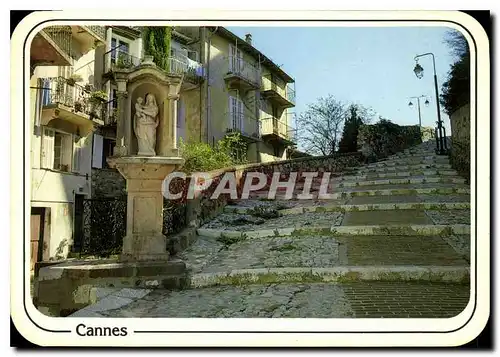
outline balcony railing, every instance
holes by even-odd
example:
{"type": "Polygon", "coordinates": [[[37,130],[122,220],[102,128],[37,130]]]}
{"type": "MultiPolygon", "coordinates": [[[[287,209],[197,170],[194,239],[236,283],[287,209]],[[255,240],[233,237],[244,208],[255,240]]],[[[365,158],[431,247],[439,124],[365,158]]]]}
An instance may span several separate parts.
{"type": "Polygon", "coordinates": [[[229,56],[228,59],[228,72],[226,78],[238,77],[243,79],[247,81],[252,85],[256,87],[260,87],[261,80],[260,75],[260,70],[254,65],[246,61],[239,57],[229,56]]]}
{"type": "Polygon", "coordinates": [[[267,76],[264,76],[264,80],[262,81],[261,90],[263,92],[271,92],[270,97],[275,98],[278,102],[282,104],[286,107],[291,107],[290,103],[295,105],[295,90],[291,84],[282,85],[278,85],[278,83],[267,76]]]}
{"type": "Polygon", "coordinates": [[[117,122],[117,99],[113,99],[103,104],[103,117],[104,125],[115,125],[117,122]]]}
{"type": "Polygon", "coordinates": [[[251,138],[260,139],[260,122],[254,118],[242,112],[227,112],[226,115],[228,125],[226,132],[237,132],[241,134],[246,137],[251,138]]]}
{"type": "Polygon", "coordinates": [[[71,80],[63,77],[51,77],[49,78],[42,78],[42,89],[41,98],[43,107],[48,107],[56,105],[61,105],[67,108],[70,112],[79,113],[88,116],[92,119],[96,118],[101,119],[103,118],[103,104],[98,100],[93,99],[89,88],[80,85],[72,82],[71,80]]]}
{"type": "Polygon", "coordinates": [[[93,25],[89,26],[83,26],[84,28],[88,30],[94,34],[99,37],[100,40],[105,42],[106,38],[106,30],[105,26],[100,26],[93,25]]]}
{"type": "Polygon", "coordinates": [[[273,117],[266,117],[261,119],[261,136],[270,135],[274,135],[292,142],[295,142],[296,133],[296,129],[286,123],[284,119],[280,119],[273,117]]]}
{"type": "MultiPolygon", "coordinates": [[[[185,78],[186,79],[192,82],[197,83],[202,80],[204,73],[203,66],[199,63],[188,58],[178,57],[174,56],[167,59],[168,63],[166,66],[168,70],[167,72],[173,74],[184,74],[185,78]]],[[[118,48],[108,51],[105,55],[105,62],[112,64],[110,70],[123,69],[131,69],[138,66],[142,63],[142,58],[137,57],[124,52],[120,52],[118,48]]],[[[155,64],[161,68],[163,68],[163,64],[155,64]]]]}
{"type": "Polygon", "coordinates": [[[51,26],[42,30],[63,52],[69,56],[72,54],[72,31],[71,26],[51,26]]]}

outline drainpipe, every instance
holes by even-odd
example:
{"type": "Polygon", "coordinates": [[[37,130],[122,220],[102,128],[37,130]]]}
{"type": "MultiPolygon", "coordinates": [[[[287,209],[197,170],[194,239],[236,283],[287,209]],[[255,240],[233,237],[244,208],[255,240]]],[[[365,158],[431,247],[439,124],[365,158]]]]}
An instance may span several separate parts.
{"type": "Polygon", "coordinates": [[[206,125],[206,142],[210,144],[209,137],[210,139],[211,129],[211,114],[209,110],[210,106],[210,99],[209,95],[210,87],[210,59],[211,39],[212,35],[213,35],[217,32],[218,28],[218,26],[217,26],[214,31],[209,33],[208,38],[208,45],[206,65],[207,70],[206,83],[206,101],[205,106],[207,122],[206,125]]]}

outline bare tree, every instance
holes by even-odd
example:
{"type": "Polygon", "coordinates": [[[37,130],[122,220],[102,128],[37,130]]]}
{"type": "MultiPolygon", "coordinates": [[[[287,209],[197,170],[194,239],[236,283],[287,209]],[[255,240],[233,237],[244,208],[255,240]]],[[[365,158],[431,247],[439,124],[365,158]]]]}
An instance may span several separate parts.
{"type": "Polygon", "coordinates": [[[307,152],[314,154],[325,155],[331,155],[337,150],[344,121],[348,114],[348,107],[343,103],[334,99],[331,94],[325,98],[319,98],[317,103],[309,105],[307,110],[299,116],[297,123],[300,132],[299,141],[307,152]]]}
{"type": "Polygon", "coordinates": [[[446,32],[444,41],[448,46],[452,55],[457,59],[460,59],[469,55],[469,48],[468,43],[466,39],[462,34],[462,33],[456,30],[450,30],[446,32]]]}

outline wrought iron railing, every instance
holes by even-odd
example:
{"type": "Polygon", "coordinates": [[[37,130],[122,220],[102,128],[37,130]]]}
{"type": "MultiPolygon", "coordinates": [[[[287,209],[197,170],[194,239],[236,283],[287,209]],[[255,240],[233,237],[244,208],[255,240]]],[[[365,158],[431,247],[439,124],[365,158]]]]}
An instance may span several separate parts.
{"type": "Polygon", "coordinates": [[[296,129],[287,124],[293,115],[293,113],[288,113],[290,114],[284,116],[284,118],[280,119],[271,116],[267,117],[261,119],[261,135],[269,135],[273,134],[290,141],[295,142],[296,138],[296,129]]]}
{"type": "Polygon", "coordinates": [[[82,26],[87,30],[88,30],[94,34],[99,37],[100,40],[105,42],[106,38],[106,30],[105,26],[101,26],[92,25],[88,26],[82,26]]]}
{"type": "Polygon", "coordinates": [[[42,85],[41,94],[42,106],[46,107],[58,104],[66,106],[71,111],[88,115],[91,119],[96,118],[103,119],[103,108],[102,101],[93,98],[90,86],[83,86],[73,82],[72,78],[57,77],[41,78],[42,85]]]}
{"type": "Polygon", "coordinates": [[[114,254],[119,254],[121,251],[123,239],[126,233],[126,225],[127,203],[126,199],[103,198],[101,199],[87,199],[83,200],[83,217],[82,232],[75,232],[77,236],[81,237],[82,242],[75,242],[74,250],[84,255],[108,256],[114,254]]]}
{"type": "Polygon", "coordinates": [[[261,137],[260,128],[260,122],[253,117],[247,115],[243,112],[227,112],[226,115],[228,125],[227,126],[226,132],[238,132],[248,137],[259,138],[261,137]]]}
{"type": "Polygon", "coordinates": [[[115,98],[103,104],[103,120],[105,125],[113,125],[117,123],[117,109],[118,111],[117,104],[117,99],[115,98]]]}
{"type": "Polygon", "coordinates": [[[286,99],[290,102],[294,104],[295,104],[296,96],[296,94],[295,89],[294,89],[289,85],[287,85],[286,90],[286,99]]]}
{"type": "MultiPolygon", "coordinates": [[[[185,79],[198,84],[204,76],[204,69],[201,64],[186,57],[173,56],[166,59],[166,64],[161,64],[155,63],[155,64],[169,73],[176,74],[184,74],[185,79]]],[[[142,64],[143,59],[129,54],[125,52],[120,52],[119,46],[105,53],[105,64],[112,66],[107,70],[126,69],[131,69],[142,64]]]]}
{"type": "Polygon", "coordinates": [[[277,93],[284,98],[285,98],[291,103],[295,104],[295,90],[290,83],[284,83],[280,86],[276,80],[272,78],[273,77],[269,74],[264,76],[264,80],[262,80],[261,89],[263,91],[273,91],[277,93]]]}
{"type": "Polygon", "coordinates": [[[42,30],[61,50],[69,56],[72,54],[72,31],[71,26],[50,26],[42,30]]]}
{"type": "MultiPolygon", "coordinates": [[[[103,257],[115,254],[120,254],[122,249],[123,238],[126,234],[127,200],[125,196],[118,198],[109,198],[87,199],[83,199],[82,216],[82,225],[79,227],[75,227],[75,240],[73,246],[73,252],[83,255],[90,255],[103,257]]],[[[170,201],[165,199],[163,210],[163,234],[175,234],[182,230],[187,225],[186,218],[186,212],[187,206],[186,202],[170,201]]]]}
{"type": "Polygon", "coordinates": [[[227,58],[228,62],[228,76],[237,76],[242,78],[251,83],[257,87],[260,87],[261,81],[260,70],[253,64],[246,61],[239,57],[230,56],[227,58]]]}

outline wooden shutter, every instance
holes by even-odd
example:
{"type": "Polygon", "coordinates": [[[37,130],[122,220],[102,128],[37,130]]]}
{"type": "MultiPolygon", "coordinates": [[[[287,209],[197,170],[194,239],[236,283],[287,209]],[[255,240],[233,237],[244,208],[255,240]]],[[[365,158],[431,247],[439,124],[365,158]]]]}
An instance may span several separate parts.
{"type": "Polygon", "coordinates": [[[92,167],[97,168],[102,168],[103,147],[103,137],[100,135],[94,134],[93,139],[93,152],[92,163],[92,167]]]}
{"type": "Polygon", "coordinates": [[[238,119],[237,124],[237,128],[242,131],[243,131],[244,113],[243,104],[242,100],[238,99],[237,102],[237,117],[238,119]]]}
{"type": "Polygon", "coordinates": [[[73,156],[72,171],[76,172],[80,172],[81,152],[81,145],[78,137],[74,135],[73,136],[73,143],[74,141],[73,150],[73,156]]]}
{"type": "Polygon", "coordinates": [[[236,47],[231,44],[229,44],[229,70],[230,72],[234,72],[236,69],[236,47]]]}
{"type": "Polygon", "coordinates": [[[237,98],[230,96],[229,99],[229,127],[234,130],[237,126],[236,125],[236,121],[238,113],[237,108],[237,98]]]}
{"type": "Polygon", "coordinates": [[[54,159],[54,140],[55,132],[52,128],[43,127],[42,143],[41,158],[41,167],[48,169],[53,169],[54,159]]]}
{"type": "Polygon", "coordinates": [[[64,171],[71,171],[72,167],[73,151],[73,146],[72,135],[66,134],[62,135],[61,146],[61,164],[63,165],[68,169],[64,171]]]}

